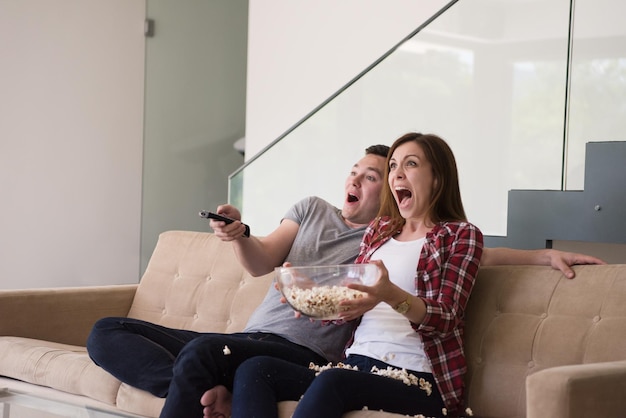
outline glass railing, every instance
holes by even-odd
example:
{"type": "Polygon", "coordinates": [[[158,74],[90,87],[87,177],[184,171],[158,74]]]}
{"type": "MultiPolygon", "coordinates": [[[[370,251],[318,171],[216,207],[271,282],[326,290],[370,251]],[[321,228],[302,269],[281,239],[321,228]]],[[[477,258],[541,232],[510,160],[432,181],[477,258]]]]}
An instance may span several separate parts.
{"type": "MultiPolygon", "coordinates": [[[[273,230],[289,207],[304,196],[317,195],[341,207],[343,197],[343,183],[352,164],[360,158],[368,145],[379,143],[389,144],[407,131],[439,134],[453,147],[459,167],[463,198],[468,217],[487,235],[506,235],[508,191],[512,189],[583,189],[584,143],[590,140],[620,140],[605,129],[598,138],[583,133],[600,121],[582,117],[570,124],[572,113],[583,113],[585,99],[590,95],[609,102],[603,104],[613,124],[624,124],[626,81],[626,56],[624,26],[610,20],[606,36],[597,39],[592,22],[585,26],[587,33],[575,34],[572,22],[581,23],[598,15],[592,0],[577,0],[578,10],[586,9],[586,15],[575,14],[574,1],[492,2],[462,0],[452,2],[283,135],[229,177],[229,201],[242,209],[244,220],[252,225],[256,234],[263,235],[273,230]],[[599,79],[598,70],[603,74],[611,73],[611,95],[592,83],[599,79]],[[583,54],[577,61],[576,42],[581,42],[583,54]]],[[[611,5],[603,4],[605,14],[618,17],[625,6],[615,0],[611,5]]],[[[622,134],[624,139],[626,128],[618,126],[622,134]]]]}

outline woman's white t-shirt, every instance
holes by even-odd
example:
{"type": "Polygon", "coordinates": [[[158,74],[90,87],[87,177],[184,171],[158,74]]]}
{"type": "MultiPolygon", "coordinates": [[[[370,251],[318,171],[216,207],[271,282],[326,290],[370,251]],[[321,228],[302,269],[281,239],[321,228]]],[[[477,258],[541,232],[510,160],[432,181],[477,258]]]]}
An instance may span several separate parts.
{"type": "MultiPolygon", "coordinates": [[[[356,331],[353,344],[346,350],[346,355],[355,354],[363,355],[383,361],[395,367],[422,372],[431,372],[431,367],[423,347],[423,343],[420,336],[411,326],[407,318],[393,310],[391,306],[382,302],[364,314],[356,331]]],[[[375,251],[371,260],[382,260],[389,273],[389,277],[392,282],[404,290],[414,295],[416,294],[415,278],[420,254],[425,239],[405,242],[396,240],[392,238],[375,251]]]]}

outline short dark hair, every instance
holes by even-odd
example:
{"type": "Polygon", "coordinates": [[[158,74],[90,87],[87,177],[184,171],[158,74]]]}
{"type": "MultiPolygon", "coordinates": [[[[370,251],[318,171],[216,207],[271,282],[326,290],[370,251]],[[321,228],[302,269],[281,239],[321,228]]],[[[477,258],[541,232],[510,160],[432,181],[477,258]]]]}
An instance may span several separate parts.
{"type": "Polygon", "coordinates": [[[389,151],[390,147],[386,145],[379,144],[377,145],[372,145],[366,148],[365,150],[365,154],[368,155],[372,154],[380,156],[384,158],[387,158],[389,151]]]}

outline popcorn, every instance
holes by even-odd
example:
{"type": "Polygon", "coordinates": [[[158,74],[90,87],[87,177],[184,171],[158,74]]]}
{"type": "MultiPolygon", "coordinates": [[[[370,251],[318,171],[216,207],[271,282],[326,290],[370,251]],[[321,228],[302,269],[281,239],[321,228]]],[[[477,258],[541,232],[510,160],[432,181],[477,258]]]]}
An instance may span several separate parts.
{"type": "Polygon", "coordinates": [[[309,365],[309,369],[316,371],[316,376],[320,374],[323,371],[334,368],[339,368],[358,371],[358,367],[345,364],[341,362],[340,362],[335,365],[329,362],[327,365],[321,366],[315,365],[312,361],[309,365]]]}
{"type": "Polygon", "coordinates": [[[407,385],[419,385],[420,389],[424,390],[429,397],[432,393],[432,384],[426,380],[422,378],[418,378],[414,375],[407,372],[406,369],[396,369],[392,367],[388,367],[385,369],[379,369],[375,366],[371,369],[371,373],[392,378],[403,381],[407,385]]]}
{"type": "Polygon", "coordinates": [[[430,396],[432,393],[432,384],[424,379],[420,377],[419,381],[419,385],[422,390],[424,390],[427,394],[427,396],[430,396]]]}
{"type": "MultiPolygon", "coordinates": [[[[432,394],[432,384],[423,378],[419,378],[412,374],[408,373],[406,369],[397,369],[389,366],[385,369],[380,369],[375,366],[373,366],[370,373],[392,378],[403,381],[406,385],[417,385],[426,392],[428,397],[432,394]]],[[[322,366],[317,365],[312,362],[309,365],[309,369],[316,371],[316,376],[322,372],[333,368],[337,368],[358,371],[358,367],[349,365],[341,362],[334,364],[330,362],[322,366]]],[[[465,410],[465,414],[469,417],[474,417],[473,412],[471,408],[467,407],[465,410]]],[[[448,412],[447,408],[443,407],[442,410],[442,415],[447,416],[448,412]]],[[[414,415],[414,418],[426,418],[423,414],[414,415]]],[[[361,410],[365,411],[369,410],[368,406],[363,406],[361,410]]]]}
{"type": "Polygon", "coordinates": [[[230,355],[231,353],[231,351],[227,345],[225,345],[223,349],[223,354],[226,355],[230,355]]]}
{"type": "MultiPolygon", "coordinates": [[[[429,397],[432,393],[432,384],[423,378],[418,378],[414,375],[407,372],[406,369],[396,369],[390,366],[385,369],[380,369],[375,366],[373,366],[369,373],[392,378],[403,381],[406,385],[417,385],[426,392],[429,397]]],[[[309,369],[316,371],[316,376],[327,369],[338,368],[358,371],[358,366],[353,366],[340,362],[334,365],[330,362],[322,367],[311,362],[309,365],[309,369]]]]}
{"type": "Polygon", "coordinates": [[[288,300],[291,306],[305,315],[315,318],[326,319],[336,319],[340,310],[339,303],[344,300],[349,299],[355,299],[363,297],[365,293],[343,286],[320,286],[307,289],[293,287],[285,291],[288,300]]]}

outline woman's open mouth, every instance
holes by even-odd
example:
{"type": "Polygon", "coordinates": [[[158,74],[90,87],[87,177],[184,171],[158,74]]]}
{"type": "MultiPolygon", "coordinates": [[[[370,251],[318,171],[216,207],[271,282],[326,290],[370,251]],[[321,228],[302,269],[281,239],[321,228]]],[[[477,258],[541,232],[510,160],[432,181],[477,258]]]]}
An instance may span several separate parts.
{"type": "Polygon", "coordinates": [[[398,206],[405,206],[412,197],[412,192],[408,189],[400,187],[399,187],[395,189],[398,206]]]}

